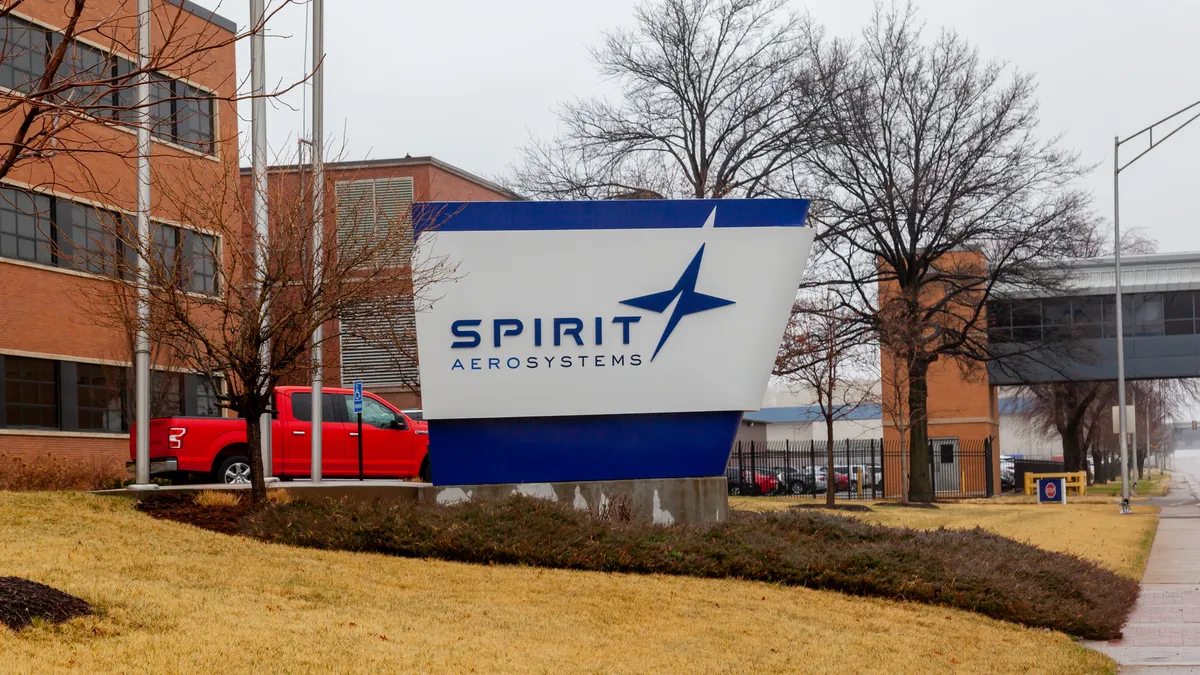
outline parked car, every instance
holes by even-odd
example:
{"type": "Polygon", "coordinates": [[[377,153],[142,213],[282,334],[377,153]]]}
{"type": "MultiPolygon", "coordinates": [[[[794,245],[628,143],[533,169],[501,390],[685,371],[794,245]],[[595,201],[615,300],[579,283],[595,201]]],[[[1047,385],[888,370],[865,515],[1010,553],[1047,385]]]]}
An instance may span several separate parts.
{"type": "Polygon", "coordinates": [[[732,477],[727,475],[728,491],[730,495],[763,495],[775,493],[779,486],[779,481],[777,477],[766,470],[752,471],[744,470],[739,478],[736,471],[732,477]]]}
{"type": "Polygon", "coordinates": [[[1001,455],[1000,461],[1001,490],[1012,490],[1016,489],[1015,480],[1015,457],[1008,455],[1001,455]]]}
{"type": "MultiPolygon", "coordinates": [[[[834,466],[835,480],[834,478],[835,491],[850,490],[850,481],[847,468],[843,466],[834,466]]],[[[827,469],[824,467],[819,467],[822,483],[826,483],[826,475],[827,469]]]]}
{"type": "MultiPolygon", "coordinates": [[[[777,488],[778,493],[796,495],[811,494],[817,491],[817,478],[811,470],[806,471],[796,467],[777,467],[770,470],[776,477],[778,483],[777,488]]],[[[824,483],[822,479],[820,489],[824,490],[824,483]]]]}
{"type": "Polygon", "coordinates": [[[854,491],[858,486],[859,477],[861,474],[863,488],[868,489],[874,486],[882,486],[882,472],[881,467],[877,466],[873,467],[869,465],[852,465],[848,467],[834,467],[839,472],[846,472],[849,478],[850,488],[854,491]]]}
{"type": "MultiPolygon", "coordinates": [[[[243,483],[249,481],[250,464],[244,419],[224,417],[169,417],[150,420],[150,444],[151,474],[176,478],[185,475],[201,475],[219,483],[243,483]]],[[[427,423],[409,416],[375,395],[364,392],[362,418],[362,468],[364,476],[402,478],[419,477],[428,483],[430,477],[427,423]]],[[[289,386],[276,388],[272,428],[272,474],[284,480],[309,477],[311,473],[311,388],[289,386]]],[[[353,390],[325,387],[322,398],[322,475],[329,477],[355,477],[359,475],[358,430],[353,411],[353,390]]],[[[130,433],[130,460],[136,457],[136,433],[130,433]]]]}

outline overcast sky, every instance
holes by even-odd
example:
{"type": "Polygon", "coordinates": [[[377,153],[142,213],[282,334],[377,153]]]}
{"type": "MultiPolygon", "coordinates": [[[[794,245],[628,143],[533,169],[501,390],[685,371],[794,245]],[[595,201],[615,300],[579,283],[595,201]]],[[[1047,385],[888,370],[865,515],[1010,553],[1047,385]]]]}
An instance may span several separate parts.
{"type": "MultiPolygon", "coordinates": [[[[603,30],[632,25],[633,0],[437,0],[336,0],[326,3],[326,131],[344,150],[344,159],[430,155],[489,178],[503,172],[530,134],[552,136],[556,129],[555,107],[562,101],[612,92],[614,86],[596,74],[586,48],[599,43],[603,30]]],[[[1112,217],[1112,137],[1127,135],[1200,98],[1200,54],[1194,38],[1200,25],[1200,3],[1193,0],[924,0],[918,3],[930,34],[943,27],[958,31],[990,56],[1037,75],[1044,135],[1062,134],[1062,143],[1096,166],[1086,184],[1101,215],[1112,217]]],[[[1167,251],[1200,250],[1193,199],[1200,167],[1200,126],[1197,122],[1122,174],[1122,217],[1127,227],[1142,227],[1167,251]]],[[[270,26],[266,65],[270,82],[295,82],[306,70],[306,6],[287,7],[270,26]]],[[[808,11],[834,35],[854,35],[870,15],[873,0],[812,0],[792,3],[796,11],[808,11]]],[[[307,91],[287,97],[296,111],[277,105],[268,112],[271,153],[294,153],[296,136],[305,134],[307,91]]],[[[246,27],[249,3],[245,0],[194,0],[246,27]]],[[[248,73],[248,48],[239,51],[239,72],[248,73]]]]}

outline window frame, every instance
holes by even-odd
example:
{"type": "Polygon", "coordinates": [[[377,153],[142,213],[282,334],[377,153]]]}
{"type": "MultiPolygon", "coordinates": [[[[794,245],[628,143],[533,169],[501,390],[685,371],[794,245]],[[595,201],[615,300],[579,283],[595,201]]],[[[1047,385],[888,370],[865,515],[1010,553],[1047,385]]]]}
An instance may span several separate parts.
{"type": "MultiPolygon", "coordinates": [[[[62,428],[61,413],[62,406],[59,379],[59,361],[32,357],[14,356],[5,356],[3,377],[4,381],[4,427],[11,429],[57,430],[62,428]],[[9,372],[14,362],[37,362],[40,367],[49,366],[49,379],[31,379],[22,377],[19,370],[16,377],[10,378],[9,372]],[[14,390],[21,390],[23,386],[33,386],[39,390],[38,398],[41,398],[41,388],[49,386],[51,393],[52,403],[44,403],[19,400],[14,400],[14,390]],[[55,424],[49,426],[42,424],[24,424],[24,412],[30,410],[40,410],[42,414],[49,410],[55,424]],[[18,423],[14,423],[10,416],[14,408],[18,413],[18,423]]],[[[23,392],[15,395],[21,396],[23,392]]]]}

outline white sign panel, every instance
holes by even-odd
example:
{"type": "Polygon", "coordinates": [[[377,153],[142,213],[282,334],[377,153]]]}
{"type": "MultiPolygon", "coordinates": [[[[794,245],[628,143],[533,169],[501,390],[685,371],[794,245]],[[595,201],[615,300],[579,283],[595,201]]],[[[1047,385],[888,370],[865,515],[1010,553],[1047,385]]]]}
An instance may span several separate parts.
{"type": "MultiPolygon", "coordinates": [[[[661,210],[677,203],[694,217],[694,226],[680,226],[676,212],[669,228],[642,222],[635,228],[566,229],[547,222],[544,229],[456,229],[453,215],[445,228],[421,236],[416,257],[441,257],[459,266],[456,278],[434,287],[416,315],[424,417],[432,419],[517,417],[755,410],[759,407],[812,245],[813,231],[802,226],[808,203],[801,200],[771,200],[762,218],[778,219],[781,205],[793,207],[791,222],[754,222],[763,202],[657,202],[647,208],[661,210]],[[721,226],[725,209],[735,214],[736,226],[721,226]]],[[[517,203],[526,213],[540,213],[535,205],[517,203]]],[[[547,218],[555,218],[556,209],[548,205],[547,218]]],[[[597,210],[613,203],[598,202],[597,210]]],[[[574,203],[577,210],[591,203],[574,203]]]]}

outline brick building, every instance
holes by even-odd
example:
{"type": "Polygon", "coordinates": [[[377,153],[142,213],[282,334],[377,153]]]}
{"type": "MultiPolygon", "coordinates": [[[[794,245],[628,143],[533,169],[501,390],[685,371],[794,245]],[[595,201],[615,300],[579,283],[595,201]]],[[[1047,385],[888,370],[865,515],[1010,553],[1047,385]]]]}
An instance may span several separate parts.
{"type": "MultiPolygon", "coordinates": [[[[325,222],[325,228],[337,228],[338,241],[365,231],[359,221],[374,214],[406,214],[414,202],[458,202],[512,200],[518,196],[490,181],[430,156],[400,158],[326,163],[326,213],[335,216],[325,222]]],[[[326,325],[326,335],[335,336],[324,348],[325,384],[332,386],[349,386],[356,379],[362,379],[365,387],[401,408],[420,408],[420,396],[414,385],[418,380],[416,361],[381,349],[355,337],[354,319],[344,318],[339,325],[326,325]]],[[[293,200],[311,193],[310,166],[272,166],[268,175],[269,200],[293,200]]],[[[402,327],[416,335],[411,301],[400,300],[397,309],[402,327]]],[[[250,169],[242,167],[241,174],[243,192],[249,192],[252,182],[250,169]]],[[[301,374],[288,383],[305,385],[307,378],[301,374]]]]}

